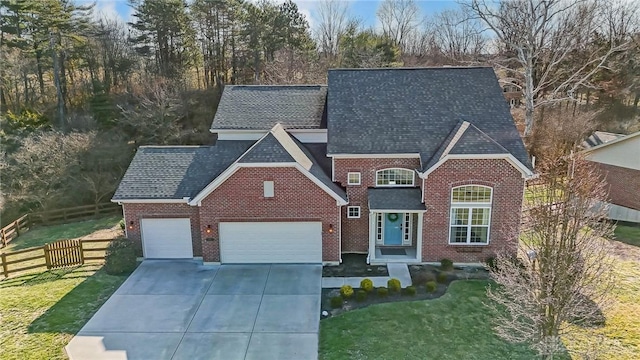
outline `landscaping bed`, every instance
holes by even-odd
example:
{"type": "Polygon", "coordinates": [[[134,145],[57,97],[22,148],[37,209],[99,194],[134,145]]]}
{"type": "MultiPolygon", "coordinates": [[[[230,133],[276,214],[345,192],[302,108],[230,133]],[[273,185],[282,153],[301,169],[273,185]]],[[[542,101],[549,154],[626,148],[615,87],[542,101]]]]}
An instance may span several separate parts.
{"type": "Polygon", "coordinates": [[[363,277],[384,276],[388,276],[387,266],[383,265],[368,265],[366,262],[367,255],[361,254],[344,254],[342,257],[343,262],[339,265],[331,266],[323,266],[322,277],[363,277]]]}

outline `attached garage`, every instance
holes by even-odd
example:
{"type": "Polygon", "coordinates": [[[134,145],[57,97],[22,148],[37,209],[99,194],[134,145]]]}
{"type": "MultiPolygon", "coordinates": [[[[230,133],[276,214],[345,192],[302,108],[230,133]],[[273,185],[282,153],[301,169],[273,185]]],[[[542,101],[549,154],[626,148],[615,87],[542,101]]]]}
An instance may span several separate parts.
{"type": "Polygon", "coordinates": [[[193,252],[190,219],[186,218],[156,218],[152,219],[141,219],[143,254],[145,258],[154,259],[170,259],[193,258],[193,252]]]}
{"type": "Polygon", "coordinates": [[[220,224],[220,250],[222,263],[322,263],[322,222],[227,222],[220,224]]]}

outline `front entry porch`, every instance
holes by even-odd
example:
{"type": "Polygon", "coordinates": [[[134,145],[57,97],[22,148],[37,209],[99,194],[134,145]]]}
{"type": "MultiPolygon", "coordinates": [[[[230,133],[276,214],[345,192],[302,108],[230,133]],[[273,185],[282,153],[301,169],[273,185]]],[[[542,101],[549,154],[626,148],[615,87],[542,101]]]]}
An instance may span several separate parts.
{"type": "Polygon", "coordinates": [[[422,252],[417,249],[421,246],[421,238],[422,217],[420,213],[402,212],[371,212],[370,223],[373,227],[371,234],[369,252],[369,263],[412,262],[420,262],[419,256],[422,252]]]}
{"type": "Polygon", "coordinates": [[[369,250],[368,263],[373,264],[381,264],[397,262],[404,263],[421,263],[423,215],[425,208],[421,201],[421,189],[406,188],[378,189],[369,189],[369,207],[370,211],[369,220],[369,250]]]}

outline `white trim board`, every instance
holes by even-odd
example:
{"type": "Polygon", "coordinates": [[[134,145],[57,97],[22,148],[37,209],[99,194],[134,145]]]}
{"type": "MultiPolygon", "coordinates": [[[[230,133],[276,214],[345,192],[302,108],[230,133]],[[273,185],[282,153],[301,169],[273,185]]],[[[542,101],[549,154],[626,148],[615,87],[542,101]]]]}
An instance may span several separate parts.
{"type": "Polygon", "coordinates": [[[420,158],[420,153],[401,153],[399,154],[327,154],[327,157],[338,159],[344,159],[365,158],[420,158]]]}
{"type": "Polygon", "coordinates": [[[505,160],[511,164],[515,168],[521,172],[523,178],[528,179],[534,178],[535,174],[511,154],[493,154],[483,155],[477,154],[468,155],[448,154],[440,159],[439,161],[430,168],[423,172],[422,173],[418,172],[419,177],[424,179],[448,160],[452,159],[487,160],[496,159],[500,159],[505,160]]]}

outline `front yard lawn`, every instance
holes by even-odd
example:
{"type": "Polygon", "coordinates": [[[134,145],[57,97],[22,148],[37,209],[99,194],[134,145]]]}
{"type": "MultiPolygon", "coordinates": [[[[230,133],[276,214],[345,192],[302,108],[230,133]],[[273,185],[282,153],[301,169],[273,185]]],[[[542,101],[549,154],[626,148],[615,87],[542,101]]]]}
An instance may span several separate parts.
{"type": "Polygon", "coordinates": [[[506,343],[495,336],[491,330],[490,313],[482,303],[486,300],[485,291],[487,281],[471,280],[451,282],[447,293],[438,299],[422,301],[381,304],[349,312],[342,315],[321,321],[320,330],[319,357],[324,360],[335,359],[464,359],[535,359],[535,354],[526,347],[506,343]]]}
{"type": "Polygon", "coordinates": [[[70,269],[55,270],[10,278],[0,282],[0,356],[3,360],[52,359],[66,359],[63,348],[127,277],[125,276],[112,276],[105,273],[97,263],[70,269]]]}
{"type": "Polygon", "coordinates": [[[108,229],[116,227],[123,216],[110,216],[102,218],[65,224],[38,227],[31,229],[9,243],[7,247],[1,250],[6,252],[19,250],[27,248],[41,246],[62,239],[69,239],[81,237],[91,234],[99,230],[108,229]]]}

